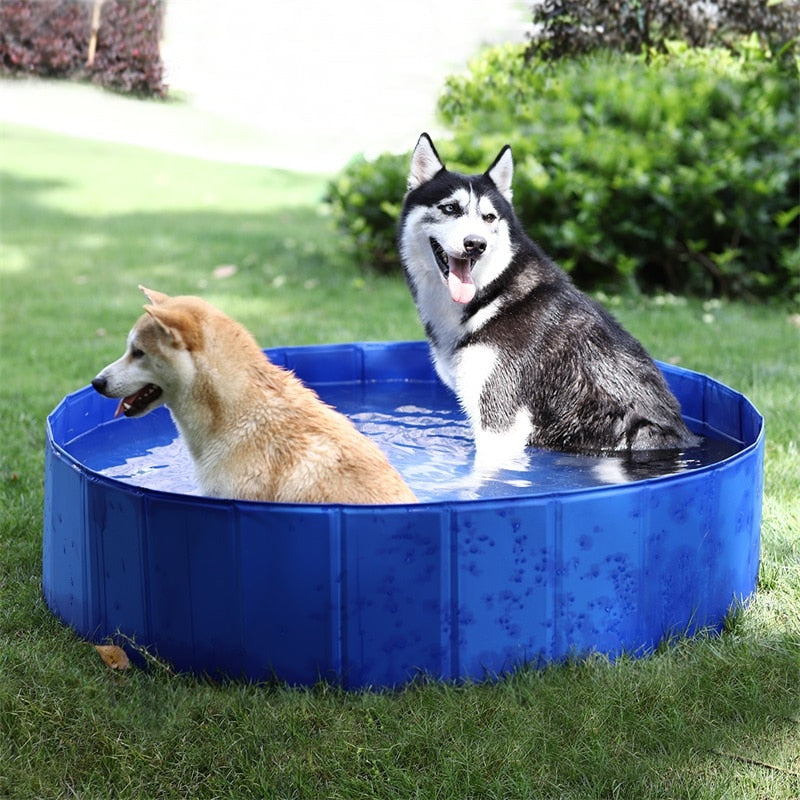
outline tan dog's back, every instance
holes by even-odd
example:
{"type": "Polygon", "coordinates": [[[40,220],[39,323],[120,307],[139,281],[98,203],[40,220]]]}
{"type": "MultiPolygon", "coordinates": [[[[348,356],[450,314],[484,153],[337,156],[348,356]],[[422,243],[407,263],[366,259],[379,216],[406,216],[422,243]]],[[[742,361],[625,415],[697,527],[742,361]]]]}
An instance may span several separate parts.
{"type": "Polygon", "coordinates": [[[350,420],[321,401],[291,373],[269,362],[252,336],[240,324],[197,297],[171,297],[143,289],[153,305],[145,307],[150,320],[143,317],[139,324],[153,325],[160,334],[162,358],[183,362],[182,373],[188,372],[184,362],[190,357],[194,375],[189,386],[182,386],[179,392],[165,392],[165,400],[192,454],[200,487],[205,494],[241,499],[290,502],[372,504],[416,502],[416,498],[376,444],[357,430],[350,420]]]}
{"type": "Polygon", "coordinates": [[[259,436],[248,441],[240,455],[244,464],[255,460],[269,448],[269,466],[254,486],[246,478],[236,494],[243,498],[253,493],[254,499],[271,499],[288,502],[372,504],[416,502],[416,498],[376,444],[358,431],[349,419],[323,403],[314,392],[304,386],[291,374],[269,363],[272,382],[285,405],[261,430],[271,438],[269,443],[259,436]]]}

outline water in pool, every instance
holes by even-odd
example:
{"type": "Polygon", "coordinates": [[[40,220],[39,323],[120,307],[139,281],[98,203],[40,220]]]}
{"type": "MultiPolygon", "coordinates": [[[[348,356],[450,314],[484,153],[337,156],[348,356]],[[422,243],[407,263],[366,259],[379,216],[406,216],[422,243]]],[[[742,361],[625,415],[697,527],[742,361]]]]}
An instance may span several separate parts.
{"type": "MultiPolygon", "coordinates": [[[[529,448],[527,462],[519,468],[479,478],[471,473],[474,450],[468,424],[451,394],[437,382],[395,382],[331,384],[315,387],[322,399],[350,417],[358,429],[376,441],[422,501],[511,497],[615,484],[681,472],[721,461],[742,449],[738,442],[706,436],[700,446],[675,454],[644,454],[633,460],[623,457],[591,457],[529,448]]],[[[198,495],[189,455],[178,437],[167,409],[161,408],[139,419],[119,418],[98,426],[66,444],[65,450],[92,471],[146,489],[198,495]]]]}

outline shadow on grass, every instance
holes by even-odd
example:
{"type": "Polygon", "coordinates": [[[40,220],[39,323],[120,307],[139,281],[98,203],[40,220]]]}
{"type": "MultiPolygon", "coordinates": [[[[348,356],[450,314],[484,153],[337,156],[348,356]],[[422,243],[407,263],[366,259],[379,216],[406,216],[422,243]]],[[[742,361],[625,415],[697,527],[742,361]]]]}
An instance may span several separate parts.
{"type": "MultiPolygon", "coordinates": [[[[2,177],[4,265],[0,267],[7,310],[5,324],[24,351],[28,342],[60,363],[69,340],[70,363],[79,363],[82,375],[89,375],[79,353],[85,345],[93,358],[98,348],[108,353],[96,333],[107,333],[120,348],[143,303],[136,287],[141,283],[171,294],[201,294],[244,323],[265,346],[353,338],[402,338],[417,325],[413,305],[401,280],[360,274],[343,252],[319,205],[297,206],[267,213],[196,211],[83,215],[66,212],[47,203],[47,193],[65,186],[55,181],[22,179],[6,172],[2,177]]],[[[21,373],[31,362],[29,348],[16,365],[21,373]]]]}
{"type": "MultiPolygon", "coordinates": [[[[746,635],[699,636],[675,642],[659,652],[640,659],[624,657],[611,664],[604,656],[591,656],[537,669],[525,669],[496,685],[478,686],[478,699],[473,701],[468,688],[470,709],[476,704],[475,736],[480,736],[479,718],[491,719],[489,727],[506,731],[520,749],[518,757],[497,766],[498,775],[516,772],[521,785],[526,774],[549,775],[554,796],[621,797],[727,797],[736,773],[750,773],[754,785],[772,785],[776,792],[768,796],[790,798],[800,776],[797,754],[800,741],[800,638],[788,631],[775,630],[746,635]]],[[[445,705],[466,701],[463,691],[456,689],[453,699],[445,689],[445,705]]]]}
{"type": "Polygon", "coordinates": [[[256,273],[261,279],[276,275],[281,268],[293,267],[299,277],[307,278],[316,273],[319,253],[329,233],[327,223],[316,208],[309,206],[289,207],[279,212],[263,213],[230,213],[202,210],[183,212],[104,214],[101,208],[96,215],[71,214],[49,204],[43,195],[66,185],[55,181],[22,179],[7,173],[0,176],[4,207],[2,225],[5,245],[18,253],[3,269],[7,277],[35,269],[44,279],[63,280],[82,273],[88,275],[95,269],[97,278],[123,279],[127,270],[171,266],[173,280],[191,281],[201,274],[211,278],[211,270],[220,263],[236,263],[245,272],[256,273]]]}

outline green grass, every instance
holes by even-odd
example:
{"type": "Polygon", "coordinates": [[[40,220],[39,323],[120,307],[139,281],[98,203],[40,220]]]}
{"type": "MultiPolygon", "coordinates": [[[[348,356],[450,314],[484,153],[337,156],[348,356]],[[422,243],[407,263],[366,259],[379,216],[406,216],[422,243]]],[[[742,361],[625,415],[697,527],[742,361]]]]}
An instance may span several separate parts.
{"type": "Polygon", "coordinates": [[[121,352],[125,336],[142,304],[138,282],[164,291],[200,293],[246,323],[264,346],[294,343],[417,338],[422,334],[403,281],[361,274],[339,255],[337,238],[320,209],[325,178],[215,164],[7,127],[0,148],[2,178],[0,464],[0,797],[17,798],[576,798],[788,799],[800,797],[800,538],[797,388],[800,383],[800,332],[784,309],[640,297],[612,300],[614,313],[658,356],[710,374],[747,394],[766,416],[768,433],[762,559],[758,593],[745,611],[733,616],[724,635],[673,641],[648,658],[610,662],[600,657],[516,674],[498,683],[459,686],[416,683],[400,692],[346,693],[322,683],[311,689],[214,683],[170,672],[163,664],[116,674],[46,610],[40,589],[44,418],[65,394],[87,384],[98,369],[121,352]],[[230,278],[214,277],[220,264],[238,267],[230,278]]]}

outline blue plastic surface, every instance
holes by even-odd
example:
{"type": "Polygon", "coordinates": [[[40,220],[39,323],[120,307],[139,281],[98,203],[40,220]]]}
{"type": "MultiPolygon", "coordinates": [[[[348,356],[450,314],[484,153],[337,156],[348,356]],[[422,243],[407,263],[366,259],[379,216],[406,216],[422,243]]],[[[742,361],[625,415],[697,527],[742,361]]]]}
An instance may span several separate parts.
{"type": "MultiPolygon", "coordinates": [[[[739,444],[722,461],[675,474],[624,484],[560,490],[533,486],[524,494],[493,499],[432,501],[413,506],[307,506],[220,500],[139,487],[99,474],[70,452],[84,437],[112,420],[115,404],[87,387],[66,397],[47,419],[43,588],[49,609],[83,636],[98,642],[121,634],[186,671],[258,681],[274,678],[305,686],[325,678],[349,688],[396,686],[421,673],[441,679],[485,679],[530,662],[541,663],[587,652],[647,654],[666,636],[721,626],[730,607],[753,593],[758,570],[763,476],[764,430],[761,416],[745,397],[703,375],[661,364],[691,426],[739,444]]],[[[437,384],[425,342],[404,342],[281,348],[266,351],[274,362],[292,369],[324,395],[326,385],[359,384],[368,398],[372,387],[402,389],[412,383],[428,384],[447,412],[458,413],[454,398],[437,384]]],[[[163,409],[136,421],[119,420],[112,425],[145,436],[169,418],[163,409]]]]}

